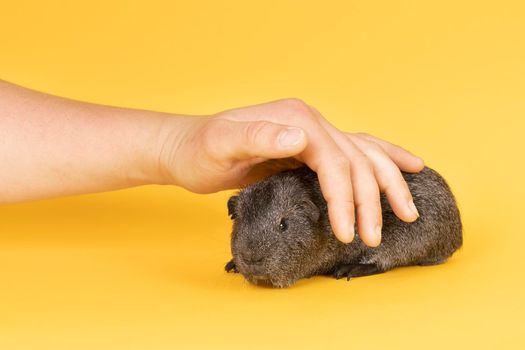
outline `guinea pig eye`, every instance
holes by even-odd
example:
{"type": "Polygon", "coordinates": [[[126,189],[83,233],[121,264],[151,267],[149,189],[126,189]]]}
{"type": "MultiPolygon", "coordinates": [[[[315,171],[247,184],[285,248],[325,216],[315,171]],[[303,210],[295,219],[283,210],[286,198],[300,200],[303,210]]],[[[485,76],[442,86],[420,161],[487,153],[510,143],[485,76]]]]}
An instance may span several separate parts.
{"type": "Polygon", "coordinates": [[[282,232],[287,230],[288,226],[288,222],[285,218],[281,219],[279,226],[280,231],[282,232]]]}

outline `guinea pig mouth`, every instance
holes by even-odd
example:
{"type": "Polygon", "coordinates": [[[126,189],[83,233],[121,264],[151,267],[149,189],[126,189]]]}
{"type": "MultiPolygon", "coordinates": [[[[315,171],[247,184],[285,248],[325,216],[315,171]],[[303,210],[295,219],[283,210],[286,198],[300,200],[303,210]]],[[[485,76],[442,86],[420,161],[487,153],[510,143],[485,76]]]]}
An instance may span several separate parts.
{"type": "Polygon", "coordinates": [[[251,275],[248,280],[253,283],[257,285],[265,286],[269,287],[273,287],[274,285],[269,277],[264,275],[251,275]]]}
{"type": "Polygon", "coordinates": [[[263,266],[254,266],[248,265],[241,269],[240,271],[248,281],[254,284],[258,285],[269,286],[273,285],[272,280],[272,276],[268,272],[263,266]]]}
{"type": "Polygon", "coordinates": [[[245,279],[249,282],[256,285],[266,287],[280,288],[284,288],[289,286],[294,283],[289,281],[283,276],[280,276],[272,272],[270,268],[264,264],[247,264],[241,259],[239,258],[235,261],[240,273],[245,277],[245,279]]]}
{"type": "Polygon", "coordinates": [[[289,281],[276,278],[274,278],[264,275],[251,275],[249,276],[245,276],[246,279],[250,282],[256,285],[265,287],[278,288],[285,288],[291,286],[293,283],[293,281],[289,281]]]}

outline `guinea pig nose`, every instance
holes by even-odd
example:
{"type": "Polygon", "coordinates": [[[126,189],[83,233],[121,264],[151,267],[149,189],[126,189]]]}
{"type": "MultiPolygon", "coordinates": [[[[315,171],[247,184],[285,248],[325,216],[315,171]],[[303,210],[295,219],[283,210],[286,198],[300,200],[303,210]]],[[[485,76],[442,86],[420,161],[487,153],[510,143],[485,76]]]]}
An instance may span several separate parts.
{"type": "Polygon", "coordinates": [[[241,257],[244,262],[248,264],[254,264],[261,263],[264,259],[264,257],[260,254],[248,251],[249,252],[243,252],[241,253],[241,257]]]}

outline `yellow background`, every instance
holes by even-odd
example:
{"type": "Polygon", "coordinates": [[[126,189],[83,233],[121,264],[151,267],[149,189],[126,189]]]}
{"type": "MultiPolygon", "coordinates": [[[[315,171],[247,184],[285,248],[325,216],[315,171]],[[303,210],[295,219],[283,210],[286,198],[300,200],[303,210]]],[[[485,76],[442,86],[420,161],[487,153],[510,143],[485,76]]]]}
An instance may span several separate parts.
{"type": "Polygon", "coordinates": [[[447,178],[458,199],[465,226],[465,245],[445,266],[405,268],[349,282],[322,277],[304,280],[286,291],[252,287],[238,275],[226,274],[222,267],[229,258],[230,222],[225,211],[229,192],[200,197],[176,188],[151,186],[116,192],[59,199],[0,207],[0,349],[158,349],[399,348],[486,348],[525,349],[524,217],[525,45],[525,8],[522,1],[243,1],[2,1],[0,8],[0,78],[39,90],[90,102],[198,115],[285,97],[298,97],[315,106],[341,129],[371,133],[408,147],[447,178]]]}

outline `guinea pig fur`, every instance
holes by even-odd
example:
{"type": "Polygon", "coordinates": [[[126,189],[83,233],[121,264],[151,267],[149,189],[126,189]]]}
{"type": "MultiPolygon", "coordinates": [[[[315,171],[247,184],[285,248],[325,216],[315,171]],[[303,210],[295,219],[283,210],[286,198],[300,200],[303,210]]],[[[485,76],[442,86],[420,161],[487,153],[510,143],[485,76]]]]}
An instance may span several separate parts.
{"type": "Polygon", "coordinates": [[[336,278],[349,278],[382,273],[397,267],[415,265],[433,265],[445,262],[462,244],[462,225],[455,199],[444,179],[428,166],[418,173],[401,173],[407,183],[420,216],[414,223],[407,223],[400,220],[393,212],[384,194],[380,197],[383,221],[381,245],[374,248],[366,246],[357,235],[351,243],[345,244],[336,239],[332,231],[327,212],[327,205],[322,195],[316,174],[306,166],[276,174],[243,189],[228,200],[228,210],[233,222],[231,241],[232,260],[225,265],[226,271],[239,272],[251,283],[283,288],[291,285],[300,279],[318,275],[330,275],[336,278]]]}

